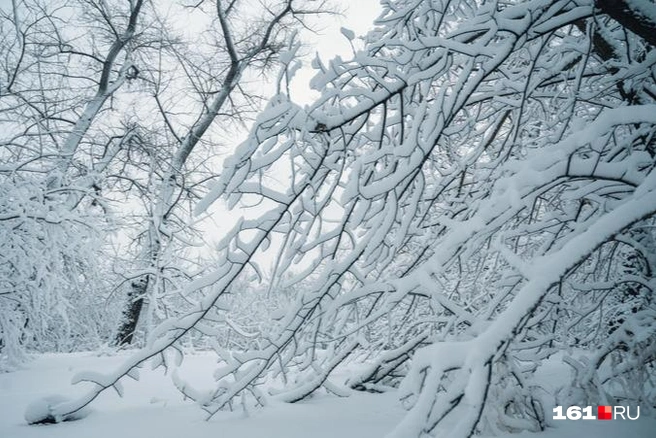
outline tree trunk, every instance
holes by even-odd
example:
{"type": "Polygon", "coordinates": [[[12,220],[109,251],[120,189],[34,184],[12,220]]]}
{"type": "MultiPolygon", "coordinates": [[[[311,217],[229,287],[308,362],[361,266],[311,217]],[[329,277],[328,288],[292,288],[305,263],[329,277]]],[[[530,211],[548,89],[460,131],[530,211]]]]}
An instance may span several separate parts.
{"type": "Polygon", "coordinates": [[[120,346],[132,344],[139,319],[148,287],[149,280],[149,276],[147,275],[132,282],[128,294],[129,301],[123,315],[124,316],[115,339],[115,345],[120,346]]]}

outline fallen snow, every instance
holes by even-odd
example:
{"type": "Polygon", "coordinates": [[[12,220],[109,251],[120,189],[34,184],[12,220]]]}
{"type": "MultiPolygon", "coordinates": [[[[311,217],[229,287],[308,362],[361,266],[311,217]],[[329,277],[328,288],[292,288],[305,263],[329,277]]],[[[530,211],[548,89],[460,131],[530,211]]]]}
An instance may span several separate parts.
{"type": "MultiPolygon", "coordinates": [[[[322,394],[304,402],[292,404],[273,401],[266,409],[253,412],[247,417],[242,414],[226,413],[205,422],[204,412],[192,403],[182,399],[169,378],[159,371],[141,370],[140,382],[124,381],[125,396],[121,398],[115,393],[105,392],[94,402],[90,414],[85,419],[50,425],[27,425],[24,415],[29,404],[46,397],[66,397],[79,395],[89,383],[70,387],[71,377],[82,371],[109,371],[125,361],[125,354],[99,357],[90,353],[40,355],[22,371],[0,374],[0,438],[146,438],[150,437],[165,438],[274,438],[383,438],[405,415],[394,393],[379,394],[356,393],[346,399],[322,394]]],[[[656,420],[642,417],[639,421],[563,421],[562,427],[539,434],[526,433],[512,436],[518,438],[609,438],[613,437],[652,438],[656,437],[656,420]]],[[[196,354],[186,356],[180,372],[186,380],[199,387],[208,382],[215,364],[215,355],[196,354]]],[[[45,408],[41,406],[34,414],[42,413],[45,408]]]]}
{"type": "MultiPolygon", "coordinates": [[[[66,397],[84,394],[83,388],[70,387],[71,378],[80,372],[90,370],[107,372],[123,363],[127,355],[97,357],[90,353],[78,354],[49,354],[40,356],[24,370],[0,375],[0,438],[129,438],[134,437],[181,438],[264,438],[269,437],[292,438],[321,438],[346,437],[380,438],[398,422],[404,413],[393,394],[375,395],[358,393],[348,398],[321,395],[303,403],[289,404],[273,401],[266,409],[251,412],[249,418],[240,413],[225,413],[206,422],[204,412],[195,404],[183,400],[168,377],[158,370],[150,371],[148,366],[142,369],[139,383],[129,380],[124,382],[125,397],[121,398],[114,392],[105,392],[93,403],[90,415],[82,420],[49,425],[27,425],[23,415],[27,406],[42,398],[60,394],[66,397]]],[[[216,355],[186,355],[180,374],[197,387],[209,380],[215,365],[216,355]]]]}
{"type": "Polygon", "coordinates": [[[81,409],[77,412],[59,417],[53,413],[53,407],[59,404],[68,402],[69,398],[56,394],[37,399],[29,404],[25,410],[24,417],[25,421],[29,424],[56,423],[64,421],[73,421],[81,419],[87,416],[91,409],[85,408],[81,409]]]}

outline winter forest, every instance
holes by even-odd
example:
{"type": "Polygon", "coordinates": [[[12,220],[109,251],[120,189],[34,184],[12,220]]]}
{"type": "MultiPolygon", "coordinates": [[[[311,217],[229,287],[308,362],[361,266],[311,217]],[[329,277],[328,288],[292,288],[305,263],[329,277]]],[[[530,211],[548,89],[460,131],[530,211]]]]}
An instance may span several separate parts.
{"type": "Polygon", "coordinates": [[[599,423],[635,437],[656,437],[656,91],[656,4],[649,0],[381,0],[365,35],[343,26],[328,36],[349,46],[349,56],[320,57],[311,40],[327,21],[340,23],[356,0],[1,0],[0,5],[0,436],[8,437],[306,437],[467,438],[473,436],[599,436],[599,423]],[[555,421],[556,406],[639,406],[640,421],[587,422],[555,421]],[[314,417],[314,430],[301,428],[314,417]]]}

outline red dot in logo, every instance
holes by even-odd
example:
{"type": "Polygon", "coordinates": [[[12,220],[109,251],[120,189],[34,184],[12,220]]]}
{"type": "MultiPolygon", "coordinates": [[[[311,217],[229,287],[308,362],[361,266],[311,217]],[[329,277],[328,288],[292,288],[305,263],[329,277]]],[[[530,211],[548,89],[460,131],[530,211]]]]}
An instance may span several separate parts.
{"type": "Polygon", "coordinates": [[[612,420],[612,406],[598,406],[597,411],[597,419],[600,420],[612,420]]]}

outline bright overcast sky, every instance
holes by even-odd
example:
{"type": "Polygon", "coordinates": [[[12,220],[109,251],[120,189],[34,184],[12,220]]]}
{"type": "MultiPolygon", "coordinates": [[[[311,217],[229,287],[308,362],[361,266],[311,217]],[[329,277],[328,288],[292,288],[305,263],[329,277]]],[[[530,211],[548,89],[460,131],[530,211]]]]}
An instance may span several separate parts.
{"type": "MultiPolygon", "coordinates": [[[[313,35],[309,32],[302,32],[302,39],[307,43],[312,54],[303,61],[304,68],[297,72],[292,85],[292,96],[294,101],[301,104],[309,104],[318,97],[318,92],[309,89],[309,82],[314,73],[309,66],[315,50],[319,53],[322,61],[326,62],[338,54],[345,59],[349,58],[352,51],[349,42],[340,32],[340,26],[353,31],[358,37],[366,34],[371,28],[374,20],[381,12],[380,0],[329,0],[339,9],[343,11],[343,15],[322,15],[315,26],[319,33],[313,35]]],[[[11,10],[12,0],[0,0],[0,8],[7,12],[11,10]]]]}
{"type": "MultiPolygon", "coordinates": [[[[325,64],[331,59],[338,55],[345,59],[350,59],[352,52],[351,45],[345,36],[340,32],[340,28],[344,27],[354,32],[356,37],[365,35],[372,27],[374,19],[380,14],[381,8],[379,0],[329,0],[343,11],[343,15],[323,15],[315,22],[316,35],[309,32],[301,32],[301,38],[306,44],[308,54],[303,60],[303,68],[296,73],[291,88],[292,100],[299,104],[310,104],[319,96],[319,92],[309,89],[309,83],[314,74],[310,64],[315,52],[319,53],[321,59],[325,64]]],[[[222,203],[216,203],[211,210],[209,221],[205,226],[209,232],[208,241],[217,241],[232,224],[240,214],[239,210],[230,212],[226,211],[222,203]]],[[[226,144],[226,151],[232,150],[247,134],[247,129],[240,132],[233,132],[226,136],[232,144],[226,144]]],[[[11,11],[12,0],[0,0],[0,8],[7,12],[11,11]]],[[[262,90],[269,88],[263,84],[262,90]]]]}
{"type": "MultiPolygon", "coordinates": [[[[338,54],[344,59],[349,59],[352,52],[349,42],[340,32],[340,26],[353,31],[358,36],[364,35],[371,29],[374,19],[378,17],[381,8],[379,0],[332,0],[344,10],[343,16],[322,16],[319,27],[324,29],[314,36],[308,33],[303,33],[303,38],[316,46],[315,50],[319,53],[322,61],[326,62],[338,54]]],[[[294,101],[301,104],[309,104],[318,97],[318,92],[309,89],[309,82],[314,74],[309,66],[310,58],[304,60],[304,68],[297,73],[294,80],[291,92],[294,101]]]]}

